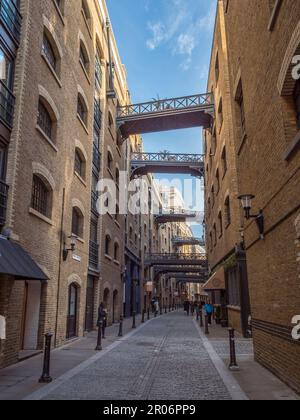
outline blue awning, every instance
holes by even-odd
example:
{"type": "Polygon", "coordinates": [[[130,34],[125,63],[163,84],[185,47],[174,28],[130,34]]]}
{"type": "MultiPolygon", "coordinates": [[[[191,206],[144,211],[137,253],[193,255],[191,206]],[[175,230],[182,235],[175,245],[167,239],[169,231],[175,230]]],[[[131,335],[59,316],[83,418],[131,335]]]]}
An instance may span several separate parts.
{"type": "Polygon", "coordinates": [[[46,281],[49,279],[45,274],[30,256],[20,245],[13,242],[5,238],[0,236],[0,274],[3,274],[15,277],[16,280],[33,280],[46,281]]]}

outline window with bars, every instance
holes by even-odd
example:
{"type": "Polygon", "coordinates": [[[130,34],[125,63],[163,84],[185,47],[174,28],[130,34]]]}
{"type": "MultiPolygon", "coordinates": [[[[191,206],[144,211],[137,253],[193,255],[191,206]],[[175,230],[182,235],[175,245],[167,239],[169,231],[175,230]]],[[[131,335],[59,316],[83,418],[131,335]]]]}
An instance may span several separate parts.
{"type": "Polygon", "coordinates": [[[87,73],[89,70],[89,62],[88,55],[85,48],[83,43],[81,41],[80,46],[80,57],[79,57],[81,65],[82,65],[87,73]]]}
{"type": "Polygon", "coordinates": [[[87,122],[87,112],[86,107],[84,103],[83,98],[79,95],[78,94],[77,108],[77,112],[80,118],[86,126],[87,122]]]}
{"type": "Polygon", "coordinates": [[[78,149],[76,149],[75,154],[75,171],[80,177],[84,179],[85,177],[85,167],[84,160],[81,153],[78,149]]]}
{"type": "Polygon", "coordinates": [[[41,129],[47,136],[49,138],[52,140],[53,122],[49,113],[47,109],[40,99],[38,107],[38,118],[37,123],[38,125],[41,129]]]}
{"type": "Polygon", "coordinates": [[[114,248],[114,260],[117,261],[119,260],[119,244],[117,243],[115,243],[114,248]]]}
{"type": "Polygon", "coordinates": [[[103,71],[100,55],[97,53],[95,60],[95,77],[96,87],[100,89],[102,88],[103,75],[103,71]]]}
{"type": "Polygon", "coordinates": [[[300,129],[300,80],[298,80],[295,87],[293,96],[294,98],[296,114],[297,124],[298,129],[300,129]]]}
{"type": "Polygon", "coordinates": [[[106,235],[105,242],[105,253],[106,255],[110,255],[110,249],[111,241],[111,237],[108,235],[106,235]]]}
{"type": "Polygon", "coordinates": [[[48,188],[41,178],[36,175],[33,176],[32,194],[31,207],[38,212],[43,215],[47,217],[50,217],[49,201],[50,201],[50,192],[48,188]]]}
{"type": "Polygon", "coordinates": [[[221,129],[223,125],[224,120],[223,109],[223,101],[221,97],[218,109],[219,128],[220,132],[221,130],[221,129]]]}
{"type": "Polygon", "coordinates": [[[56,72],[57,68],[57,61],[55,53],[53,48],[46,34],[44,34],[42,49],[42,51],[48,62],[55,72],[56,72]]]}
{"type": "Polygon", "coordinates": [[[217,195],[220,191],[220,179],[219,168],[216,172],[216,182],[217,186],[216,189],[216,193],[217,195]]]}
{"type": "Polygon", "coordinates": [[[74,207],[72,213],[72,234],[76,235],[78,237],[82,238],[83,236],[83,216],[81,212],[78,208],[74,207]]]}
{"type": "Polygon", "coordinates": [[[231,214],[230,201],[230,197],[228,196],[225,201],[225,207],[224,205],[225,211],[224,210],[225,220],[225,224],[227,228],[231,223],[231,214]]]}
{"type": "Polygon", "coordinates": [[[219,231],[219,237],[222,237],[223,235],[223,219],[222,214],[220,211],[218,215],[219,231]]]}
{"type": "Polygon", "coordinates": [[[218,53],[216,57],[215,68],[215,74],[216,82],[217,84],[219,79],[220,73],[219,59],[219,55],[218,53]]]}
{"type": "Polygon", "coordinates": [[[221,157],[223,170],[223,175],[224,177],[226,173],[228,168],[227,165],[227,160],[226,147],[223,148],[225,149],[223,149],[221,157]]]}

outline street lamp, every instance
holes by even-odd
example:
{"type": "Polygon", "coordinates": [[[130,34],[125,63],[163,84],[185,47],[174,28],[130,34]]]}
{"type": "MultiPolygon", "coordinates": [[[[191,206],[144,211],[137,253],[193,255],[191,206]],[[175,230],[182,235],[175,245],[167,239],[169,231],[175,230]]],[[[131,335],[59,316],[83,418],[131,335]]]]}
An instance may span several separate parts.
{"type": "Polygon", "coordinates": [[[136,327],[136,288],[139,280],[139,276],[138,267],[136,266],[134,267],[133,276],[133,280],[132,278],[133,284],[133,324],[132,328],[135,329],[136,327]]]}
{"type": "Polygon", "coordinates": [[[63,261],[66,261],[68,257],[69,252],[74,252],[76,248],[76,244],[77,236],[73,234],[69,237],[70,241],[70,248],[66,248],[66,243],[64,243],[63,256],[63,261]]]}
{"type": "Polygon", "coordinates": [[[248,221],[252,218],[256,220],[256,223],[260,234],[260,238],[263,240],[265,236],[264,235],[264,219],[263,210],[260,210],[258,214],[251,214],[252,205],[252,201],[255,197],[256,196],[250,194],[246,194],[238,197],[240,201],[245,214],[245,217],[248,221]]]}

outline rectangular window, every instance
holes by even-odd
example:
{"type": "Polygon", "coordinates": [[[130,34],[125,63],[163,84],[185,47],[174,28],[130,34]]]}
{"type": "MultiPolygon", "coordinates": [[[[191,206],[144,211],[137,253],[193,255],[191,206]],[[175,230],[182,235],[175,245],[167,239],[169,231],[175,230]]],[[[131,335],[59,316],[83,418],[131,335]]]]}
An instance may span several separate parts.
{"type": "Polygon", "coordinates": [[[229,269],[227,273],[228,279],[228,304],[231,306],[240,307],[241,305],[240,292],[240,285],[237,268],[235,267],[236,268],[229,269]]]}
{"type": "Polygon", "coordinates": [[[42,51],[46,58],[49,63],[53,69],[55,72],[56,70],[56,59],[55,54],[51,45],[45,34],[44,36],[42,50],[42,51]]]}
{"type": "Polygon", "coordinates": [[[39,177],[35,176],[33,178],[32,196],[32,200],[31,205],[33,209],[42,214],[45,216],[48,216],[48,190],[43,182],[39,177]]]}
{"type": "Polygon", "coordinates": [[[38,107],[38,125],[47,136],[51,139],[52,137],[52,121],[50,116],[46,108],[40,100],[38,107]]]}

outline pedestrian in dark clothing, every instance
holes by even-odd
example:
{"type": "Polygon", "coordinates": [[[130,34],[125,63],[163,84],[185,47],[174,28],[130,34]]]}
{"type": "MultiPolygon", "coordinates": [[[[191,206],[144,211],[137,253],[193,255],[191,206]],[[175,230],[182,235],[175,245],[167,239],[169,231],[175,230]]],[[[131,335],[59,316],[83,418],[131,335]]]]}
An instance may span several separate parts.
{"type": "Polygon", "coordinates": [[[98,313],[98,317],[97,326],[99,327],[102,321],[102,335],[104,340],[105,338],[105,332],[107,325],[107,312],[103,303],[101,303],[99,307],[98,313]]]}

